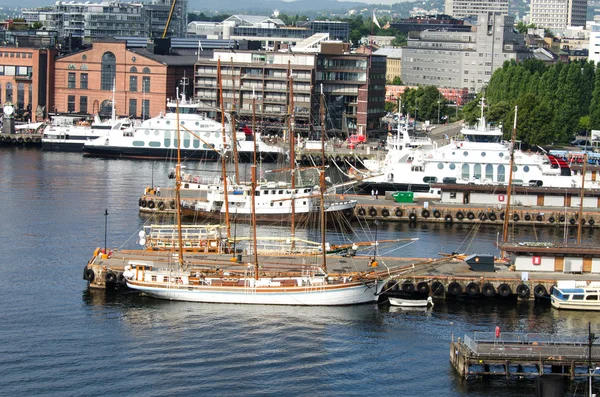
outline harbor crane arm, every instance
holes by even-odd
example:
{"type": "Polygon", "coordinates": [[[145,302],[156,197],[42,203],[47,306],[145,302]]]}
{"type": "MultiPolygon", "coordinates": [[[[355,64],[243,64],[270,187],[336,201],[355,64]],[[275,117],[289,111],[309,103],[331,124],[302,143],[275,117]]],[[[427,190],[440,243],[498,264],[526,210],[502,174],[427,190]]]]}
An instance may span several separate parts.
{"type": "Polygon", "coordinates": [[[172,4],[171,7],[166,24],[162,37],[163,38],[165,38],[167,34],[168,30],[172,17],[177,0],[172,0],[172,4]]]}

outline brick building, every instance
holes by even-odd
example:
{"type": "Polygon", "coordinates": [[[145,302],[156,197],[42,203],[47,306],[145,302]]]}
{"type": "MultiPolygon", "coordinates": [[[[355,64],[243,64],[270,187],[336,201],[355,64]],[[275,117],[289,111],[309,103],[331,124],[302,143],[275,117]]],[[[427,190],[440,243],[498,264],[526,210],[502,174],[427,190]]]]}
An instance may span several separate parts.
{"type": "Polygon", "coordinates": [[[157,39],[146,48],[127,48],[126,42],[110,38],[93,43],[92,47],[57,59],[55,65],[54,90],[54,106],[51,110],[58,113],[73,113],[110,115],[114,84],[115,107],[117,115],[147,118],[156,116],[165,109],[167,98],[175,98],[177,88],[184,89],[188,95],[192,93],[191,85],[182,85],[183,78],[193,76],[193,66],[198,56],[192,51],[172,51],[169,39],[161,40],[157,39]]]}
{"type": "Polygon", "coordinates": [[[22,47],[5,47],[0,47],[0,103],[3,104],[8,101],[12,102],[15,106],[17,118],[34,121],[43,119],[48,105],[52,103],[53,98],[51,94],[54,59],[56,51],[52,49],[45,49],[22,47]]]}

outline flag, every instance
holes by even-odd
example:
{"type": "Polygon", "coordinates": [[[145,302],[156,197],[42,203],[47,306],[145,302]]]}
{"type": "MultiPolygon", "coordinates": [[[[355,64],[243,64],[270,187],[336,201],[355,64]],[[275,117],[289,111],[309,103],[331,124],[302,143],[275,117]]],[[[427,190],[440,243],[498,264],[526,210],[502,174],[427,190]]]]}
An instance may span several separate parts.
{"type": "Polygon", "coordinates": [[[374,12],[373,10],[373,18],[372,20],[375,25],[379,28],[381,29],[381,28],[380,24],[379,24],[374,12]]]}

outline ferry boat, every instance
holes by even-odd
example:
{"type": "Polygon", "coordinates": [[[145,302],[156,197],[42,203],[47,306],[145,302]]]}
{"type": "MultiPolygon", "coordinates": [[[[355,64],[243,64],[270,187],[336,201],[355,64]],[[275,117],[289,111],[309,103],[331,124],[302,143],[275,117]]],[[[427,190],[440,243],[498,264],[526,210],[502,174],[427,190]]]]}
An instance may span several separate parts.
{"type": "MultiPolygon", "coordinates": [[[[175,159],[177,155],[177,126],[176,101],[168,101],[166,113],[144,121],[137,127],[123,131],[112,131],[108,134],[85,143],[84,148],[84,155],[90,156],[107,157],[156,159],[175,159]]],[[[232,140],[229,129],[202,114],[206,107],[199,101],[186,99],[182,94],[179,104],[179,121],[182,128],[181,157],[190,160],[202,160],[213,161],[220,160],[222,154],[232,152],[232,140]],[[225,141],[223,137],[223,130],[225,130],[225,141]]],[[[282,147],[264,143],[257,134],[257,150],[260,160],[264,162],[275,162],[285,157],[286,153],[282,147]]],[[[248,140],[248,134],[242,133],[238,134],[236,145],[240,161],[253,161],[253,140],[248,140]]]]}
{"type": "Polygon", "coordinates": [[[377,160],[367,159],[362,161],[364,166],[370,173],[377,173],[390,168],[402,161],[402,159],[410,153],[414,153],[417,149],[428,152],[436,148],[437,144],[428,137],[416,137],[408,132],[414,131],[414,125],[410,124],[409,117],[403,121],[399,115],[399,119],[396,134],[389,134],[387,138],[386,145],[388,151],[384,160],[377,160]]]}
{"type": "Polygon", "coordinates": [[[130,129],[133,125],[131,120],[127,118],[118,118],[114,117],[102,122],[97,115],[91,124],[83,117],[56,116],[51,119],[50,123],[45,129],[42,138],[42,149],[48,151],[82,151],[85,143],[89,141],[106,135],[113,131],[119,135],[122,131],[130,129]]]}
{"type": "Polygon", "coordinates": [[[562,280],[557,282],[557,285],[553,287],[551,297],[551,303],[554,308],[561,309],[596,311],[600,311],[600,282],[592,282],[588,284],[586,281],[562,280]]]}
{"type": "MultiPolygon", "coordinates": [[[[451,183],[501,185],[507,184],[510,161],[510,143],[502,140],[502,127],[487,125],[483,112],[483,99],[481,117],[477,126],[466,126],[461,130],[460,139],[452,139],[450,143],[438,148],[429,146],[407,151],[403,147],[398,149],[390,148],[383,165],[374,176],[364,178],[358,186],[363,193],[376,189],[381,193],[387,191],[428,191],[431,183],[451,183]]],[[[580,181],[572,176],[568,164],[544,153],[537,153],[529,151],[514,150],[513,180],[515,184],[564,188],[580,186],[580,181]]]]}

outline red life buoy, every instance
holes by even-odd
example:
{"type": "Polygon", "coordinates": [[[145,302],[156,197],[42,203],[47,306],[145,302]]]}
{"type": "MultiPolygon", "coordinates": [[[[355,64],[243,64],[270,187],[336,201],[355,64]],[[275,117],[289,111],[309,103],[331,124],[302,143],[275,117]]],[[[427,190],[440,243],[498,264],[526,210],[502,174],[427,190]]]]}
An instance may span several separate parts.
{"type": "Polygon", "coordinates": [[[499,194],[498,197],[498,201],[503,202],[505,198],[506,197],[502,194],[499,194]]]}

